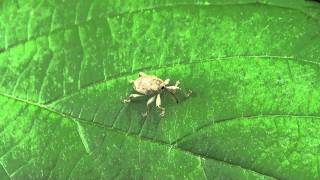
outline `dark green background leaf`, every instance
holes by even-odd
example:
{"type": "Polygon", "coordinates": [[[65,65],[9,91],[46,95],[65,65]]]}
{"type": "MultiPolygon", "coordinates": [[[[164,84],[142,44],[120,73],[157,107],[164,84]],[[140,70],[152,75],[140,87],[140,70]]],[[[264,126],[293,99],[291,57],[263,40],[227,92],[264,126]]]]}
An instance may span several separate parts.
{"type": "Polygon", "coordinates": [[[243,0],[208,0],[144,1],[140,0],[114,1],[5,0],[0,2],[0,102],[0,179],[143,179],[319,179],[320,95],[320,5],[316,2],[267,0],[263,1],[243,0]],[[157,75],[163,78],[170,78],[173,83],[179,79],[183,88],[193,90],[193,95],[176,105],[167,95],[163,95],[163,105],[166,109],[166,116],[161,119],[155,107],[147,118],[140,117],[145,108],[145,100],[123,105],[120,100],[133,89],[127,82],[136,78],[139,71],[157,75]]]}

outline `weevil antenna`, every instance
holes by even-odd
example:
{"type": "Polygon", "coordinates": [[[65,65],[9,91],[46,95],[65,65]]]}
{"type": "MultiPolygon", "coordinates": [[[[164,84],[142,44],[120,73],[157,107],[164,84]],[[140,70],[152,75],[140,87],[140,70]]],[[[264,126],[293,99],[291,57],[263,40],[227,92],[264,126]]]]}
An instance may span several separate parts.
{"type": "Polygon", "coordinates": [[[172,97],[173,97],[177,104],[179,103],[179,101],[176,95],[170,91],[168,90],[167,90],[172,97]]]}

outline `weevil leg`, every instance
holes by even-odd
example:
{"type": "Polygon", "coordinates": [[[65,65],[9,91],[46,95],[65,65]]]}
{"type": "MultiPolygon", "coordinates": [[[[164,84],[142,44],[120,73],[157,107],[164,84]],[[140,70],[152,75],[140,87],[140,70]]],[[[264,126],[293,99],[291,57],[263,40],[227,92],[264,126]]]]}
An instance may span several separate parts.
{"type": "Polygon", "coordinates": [[[176,93],[176,91],[180,89],[178,86],[167,86],[166,88],[169,92],[176,93]]]}
{"type": "Polygon", "coordinates": [[[144,76],[145,76],[147,75],[143,72],[139,72],[139,77],[144,76]]]}
{"type": "Polygon", "coordinates": [[[178,87],[180,83],[180,81],[176,81],[175,86],[178,87]]]}
{"type": "Polygon", "coordinates": [[[131,102],[131,100],[135,98],[144,96],[145,95],[137,94],[130,94],[128,97],[122,100],[124,102],[122,103],[127,103],[131,102]]]}
{"type": "Polygon", "coordinates": [[[154,103],[155,97],[154,95],[153,97],[149,98],[147,102],[147,109],[145,113],[142,113],[142,116],[145,116],[143,117],[147,116],[150,110],[150,106],[153,101],[154,103]]]}
{"type": "Polygon", "coordinates": [[[179,101],[176,95],[173,93],[169,91],[168,91],[171,96],[173,97],[177,104],[178,102],[179,104],[179,101]]]}
{"type": "Polygon", "coordinates": [[[156,100],[156,105],[161,111],[160,116],[162,116],[162,118],[165,114],[165,108],[163,107],[161,107],[161,99],[160,94],[158,94],[156,100]]]}
{"type": "Polygon", "coordinates": [[[170,79],[166,79],[164,82],[165,85],[168,85],[170,81],[170,79]]]}
{"type": "Polygon", "coordinates": [[[134,83],[134,80],[129,80],[130,85],[131,84],[134,83]]]}
{"type": "Polygon", "coordinates": [[[170,91],[170,92],[175,93],[176,91],[181,89],[181,88],[177,86],[180,84],[180,81],[176,81],[175,85],[165,87],[170,91]]]}
{"type": "Polygon", "coordinates": [[[189,97],[192,93],[191,89],[190,91],[189,89],[187,92],[181,89],[180,89],[183,93],[185,96],[185,97],[189,97]]]}
{"type": "Polygon", "coordinates": [[[167,86],[166,89],[170,92],[174,94],[175,94],[177,90],[179,90],[183,93],[185,97],[189,97],[191,95],[192,91],[190,90],[187,91],[187,92],[179,87],[177,86],[167,86]]]}

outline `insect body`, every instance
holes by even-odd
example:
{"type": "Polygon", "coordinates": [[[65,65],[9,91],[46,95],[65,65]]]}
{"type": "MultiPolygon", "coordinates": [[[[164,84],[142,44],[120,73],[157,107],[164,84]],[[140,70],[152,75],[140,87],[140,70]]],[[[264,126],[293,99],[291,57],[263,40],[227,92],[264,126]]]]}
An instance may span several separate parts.
{"type": "Polygon", "coordinates": [[[140,77],[137,79],[133,81],[129,81],[134,84],[133,85],[134,90],[142,94],[147,95],[151,95],[160,93],[169,82],[169,80],[164,81],[153,75],[148,75],[141,73],[140,72],[140,77]]]}
{"type": "MultiPolygon", "coordinates": [[[[151,103],[155,101],[156,101],[156,105],[161,111],[160,116],[164,116],[165,112],[165,108],[161,106],[161,99],[160,94],[163,92],[167,92],[173,96],[175,99],[177,103],[179,101],[175,95],[177,91],[177,90],[181,90],[181,88],[177,86],[181,83],[178,81],[173,85],[169,86],[169,83],[170,79],[163,80],[154,75],[148,75],[142,72],[139,73],[139,77],[135,80],[131,80],[130,83],[133,84],[133,87],[137,94],[130,94],[127,98],[122,101],[125,103],[129,103],[133,99],[139,97],[145,96],[149,96],[150,97],[147,102],[147,111],[141,115],[146,116],[147,116],[149,112],[151,103]]],[[[184,92],[185,96],[189,96],[191,93],[191,91],[187,92],[189,93],[185,93],[184,92]]]]}

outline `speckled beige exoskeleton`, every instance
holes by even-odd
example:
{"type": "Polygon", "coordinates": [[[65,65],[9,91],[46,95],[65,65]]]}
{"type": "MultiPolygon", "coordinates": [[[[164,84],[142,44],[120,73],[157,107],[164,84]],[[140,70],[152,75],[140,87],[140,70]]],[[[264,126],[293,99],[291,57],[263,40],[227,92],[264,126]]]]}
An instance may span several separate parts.
{"type": "MultiPolygon", "coordinates": [[[[173,85],[169,86],[169,83],[170,79],[163,80],[154,75],[148,75],[140,71],[139,76],[136,80],[131,80],[130,83],[133,84],[133,87],[136,92],[139,92],[136,94],[130,94],[127,98],[122,101],[125,103],[129,103],[133,99],[139,97],[146,96],[150,97],[147,102],[147,109],[145,113],[142,113],[143,116],[147,116],[150,110],[151,103],[155,101],[156,99],[156,107],[160,109],[161,111],[160,116],[164,116],[165,112],[165,108],[161,106],[161,99],[160,94],[164,92],[167,92],[173,96],[178,104],[178,100],[175,94],[177,90],[181,90],[181,88],[177,86],[181,83],[178,81],[176,81],[175,85],[173,85]]],[[[182,91],[187,98],[191,93],[190,89],[186,94],[183,90],[182,91]]]]}

